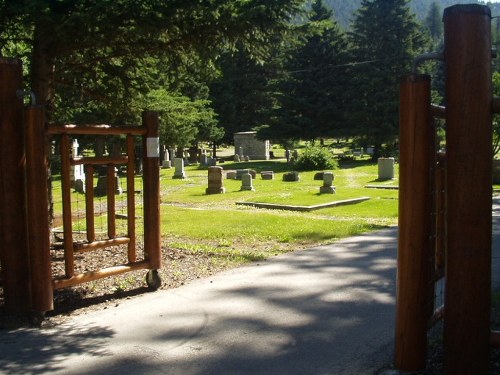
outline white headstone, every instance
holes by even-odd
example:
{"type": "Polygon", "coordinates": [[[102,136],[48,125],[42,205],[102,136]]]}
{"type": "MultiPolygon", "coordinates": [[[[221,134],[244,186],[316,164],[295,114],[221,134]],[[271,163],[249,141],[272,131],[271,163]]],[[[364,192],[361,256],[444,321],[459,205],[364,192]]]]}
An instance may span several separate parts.
{"type": "MultiPolygon", "coordinates": [[[[70,169],[71,176],[70,177],[72,186],[77,192],[81,193],[85,193],[85,180],[84,165],[79,164],[77,165],[72,165],[70,169]]],[[[78,157],[78,152],[79,144],[77,139],[73,139],[72,146],[72,157],[74,158],[78,157]]]]}
{"type": "Polygon", "coordinates": [[[186,178],[186,174],[184,168],[184,160],[181,158],[175,158],[174,161],[174,165],[175,169],[173,177],[175,179],[182,179],[186,178]]]}
{"type": "Polygon", "coordinates": [[[241,176],[242,185],[241,188],[242,191],[255,191],[252,182],[253,181],[252,176],[250,173],[246,173],[241,176]]]}
{"type": "Polygon", "coordinates": [[[394,179],[394,161],[395,161],[393,157],[385,158],[379,158],[378,161],[378,179],[381,180],[387,180],[394,179]]]}

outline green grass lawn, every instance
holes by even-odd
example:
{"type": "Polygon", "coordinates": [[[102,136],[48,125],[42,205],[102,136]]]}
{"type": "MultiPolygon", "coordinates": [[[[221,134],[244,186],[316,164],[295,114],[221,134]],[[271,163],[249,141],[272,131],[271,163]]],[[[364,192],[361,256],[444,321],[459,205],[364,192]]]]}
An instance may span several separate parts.
{"type": "MultiPolygon", "coordinates": [[[[365,185],[397,185],[397,179],[389,181],[377,181],[378,170],[376,164],[363,160],[346,162],[334,171],[337,194],[318,194],[322,181],[314,180],[314,172],[301,172],[299,182],[283,182],[282,175],[291,168],[283,159],[242,163],[225,162],[220,165],[226,170],[249,168],[257,170],[257,177],[253,182],[256,192],[240,191],[241,181],[224,179],[226,194],[206,195],[208,169],[195,166],[186,166],[187,179],[172,179],[174,169],[161,169],[160,174],[161,208],[161,231],[163,246],[208,254],[218,261],[223,262],[239,263],[264,258],[285,252],[332,242],[338,239],[386,227],[397,223],[398,202],[398,190],[368,189],[365,185]],[[307,206],[367,196],[370,200],[352,205],[329,208],[308,212],[260,209],[235,204],[239,202],[262,202],[279,204],[307,206]],[[275,180],[263,180],[258,172],[270,169],[275,172],[275,180]]],[[[82,217],[74,220],[73,230],[85,230],[83,195],[72,192],[72,210],[82,212],[82,217]]],[[[96,232],[106,232],[106,213],[100,214],[96,209],[96,232]]],[[[54,185],[55,211],[60,211],[60,185],[56,178],[54,185]]],[[[126,233],[125,220],[117,220],[117,231],[126,233]]],[[[138,223],[137,233],[142,234],[141,207],[138,207],[138,223]]],[[[117,207],[123,207],[125,195],[116,196],[117,207]]],[[[136,179],[136,190],[142,187],[141,176],[136,179]]],[[[95,202],[96,207],[106,205],[106,199],[95,202]]],[[[143,199],[138,195],[137,202],[143,199]]]]}
{"type": "Polygon", "coordinates": [[[377,165],[367,162],[351,163],[346,167],[334,171],[337,194],[318,194],[322,181],[313,180],[315,172],[300,172],[300,182],[282,182],[282,174],[290,168],[283,160],[244,163],[224,163],[220,165],[225,169],[253,168],[258,172],[265,170],[274,170],[275,180],[262,180],[259,174],[253,182],[256,192],[240,191],[241,180],[224,180],[226,194],[206,195],[207,179],[207,170],[192,166],[186,167],[187,178],[183,180],[173,179],[173,169],[162,169],[161,174],[161,232],[167,245],[187,248],[196,251],[207,251],[232,257],[235,253],[240,260],[261,258],[290,250],[332,242],[338,239],[397,224],[398,190],[367,189],[366,184],[397,184],[397,179],[386,182],[377,181],[377,165]],[[330,208],[309,212],[299,212],[262,209],[237,205],[236,202],[261,202],[294,205],[312,205],[360,197],[370,197],[370,200],[353,205],[330,208]]]}

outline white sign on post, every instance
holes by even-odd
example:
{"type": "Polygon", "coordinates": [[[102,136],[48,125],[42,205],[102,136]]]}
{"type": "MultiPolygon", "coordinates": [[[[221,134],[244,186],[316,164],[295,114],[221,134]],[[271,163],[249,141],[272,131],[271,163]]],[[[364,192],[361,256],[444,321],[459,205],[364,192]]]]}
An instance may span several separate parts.
{"type": "Polygon", "coordinates": [[[159,137],[148,137],[146,141],[147,150],[147,157],[150,158],[159,157],[160,153],[159,141],[159,137]]]}

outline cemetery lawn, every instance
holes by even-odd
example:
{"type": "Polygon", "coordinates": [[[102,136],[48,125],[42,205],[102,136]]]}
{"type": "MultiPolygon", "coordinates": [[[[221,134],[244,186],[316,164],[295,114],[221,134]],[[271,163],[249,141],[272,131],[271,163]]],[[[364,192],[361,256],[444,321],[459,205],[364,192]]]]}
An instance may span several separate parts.
{"type": "MultiPolygon", "coordinates": [[[[282,174],[291,170],[284,160],[273,160],[242,163],[227,162],[220,164],[225,170],[236,169],[255,169],[258,177],[253,181],[254,191],[240,191],[241,181],[224,179],[225,194],[206,195],[207,181],[207,169],[194,166],[186,166],[187,179],[173,179],[174,168],[160,170],[162,267],[159,271],[162,282],[161,289],[174,288],[197,278],[205,278],[223,270],[236,267],[248,262],[260,262],[282,253],[301,250],[397,224],[398,202],[398,190],[365,188],[365,185],[398,186],[396,164],[396,180],[378,181],[378,164],[363,160],[343,162],[340,168],[334,171],[335,177],[336,194],[318,194],[322,181],[314,180],[314,172],[301,172],[299,182],[282,182],[282,174]],[[308,206],[367,196],[371,199],[360,203],[306,212],[264,209],[239,205],[236,202],[261,202],[279,204],[308,206]],[[274,180],[263,180],[258,172],[274,170],[274,180]]],[[[139,270],[82,284],[55,292],[55,310],[48,313],[49,321],[56,324],[64,321],[65,316],[101,309],[118,301],[146,291],[144,279],[146,270],[139,270]]],[[[86,253],[78,258],[81,269],[98,269],[110,266],[126,253],[118,247],[114,250],[105,250],[86,253]]],[[[95,202],[96,232],[106,232],[105,200],[95,202]]],[[[53,187],[56,217],[54,227],[61,225],[60,214],[60,182],[55,177],[53,187]]],[[[72,192],[72,206],[76,211],[84,212],[83,194],[72,192]]],[[[137,254],[143,254],[141,224],[137,228],[137,254]]],[[[73,231],[85,230],[85,219],[76,219],[73,225],[73,231]]],[[[124,214],[123,194],[117,197],[117,214],[124,214]]],[[[65,269],[63,265],[56,262],[58,255],[54,253],[53,270],[65,269]]],[[[141,188],[141,177],[137,177],[136,190],[141,188]]],[[[127,186],[122,179],[121,186],[127,186]]],[[[142,216],[140,209],[137,215],[142,216]]]]}
{"type": "Polygon", "coordinates": [[[397,186],[397,179],[388,181],[377,181],[378,173],[377,165],[367,161],[351,162],[334,171],[337,194],[318,194],[322,181],[314,180],[314,172],[301,172],[299,182],[284,182],[281,175],[290,169],[284,160],[241,163],[222,163],[224,170],[247,168],[257,170],[257,178],[253,181],[254,191],[240,191],[241,181],[224,179],[225,194],[206,195],[207,179],[207,170],[192,166],[185,167],[187,178],[183,180],[173,179],[173,169],[161,169],[161,231],[166,247],[210,255],[215,263],[226,263],[229,267],[249,261],[262,260],[281,253],[329,243],[339,239],[397,224],[398,202],[398,190],[365,188],[366,185],[388,185],[397,186]],[[289,205],[309,206],[361,197],[370,197],[366,202],[306,212],[264,209],[240,205],[236,202],[259,202],[289,205]],[[258,172],[274,170],[274,180],[263,180],[258,172]]]}

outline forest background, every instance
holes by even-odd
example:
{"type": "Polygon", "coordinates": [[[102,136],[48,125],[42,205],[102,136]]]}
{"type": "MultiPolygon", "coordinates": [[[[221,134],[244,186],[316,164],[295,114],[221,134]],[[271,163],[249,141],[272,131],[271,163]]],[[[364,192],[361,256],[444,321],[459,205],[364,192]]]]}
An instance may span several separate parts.
{"type": "MultiPolygon", "coordinates": [[[[24,64],[26,90],[34,91],[38,104],[46,105],[49,121],[57,123],[85,123],[138,124],[142,109],[158,110],[161,115],[161,144],[168,148],[198,147],[200,143],[210,143],[215,151],[218,145],[232,143],[234,132],[256,130],[259,137],[293,148],[298,142],[345,138],[353,139],[355,146],[373,146],[373,158],[397,154],[398,120],[398,82],[401,75],[410,72],[414,56],[426,52],[443,50],[442,11],[447,6],[472,0],[349,0],[247,0],[159,1],[103,0],[98,2],[59,0],[39,0],[23,1],[1,0],[0,5],[0,56],[20,58],[24,64]]],[[[427,63],[421,69],[433,77],[433,101],[442,105],[444,93],[441,63],[427,63]]],[[[495,45],[499,39],[500,22],[494,17],[492,24],[495,45]]],[[[495,17],[500,11],[500,4],[479,2],[490,6],[495,17]]],[[[497,72],[493,77],[496,93],[500,92],[500,78],[497,72]]],[[[80,141],[82,149],[95,147],[90,139],[80,141]]],[[[494,72],[498,71],[498,62],[494,62],[494,72]]]]}

